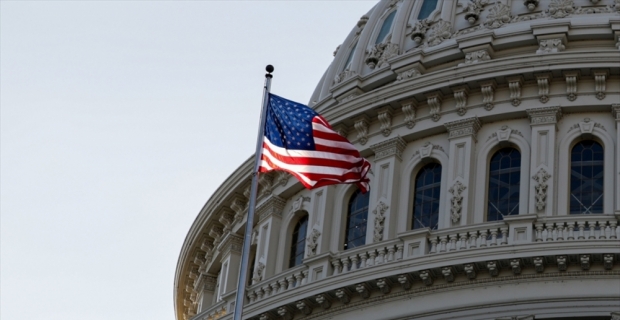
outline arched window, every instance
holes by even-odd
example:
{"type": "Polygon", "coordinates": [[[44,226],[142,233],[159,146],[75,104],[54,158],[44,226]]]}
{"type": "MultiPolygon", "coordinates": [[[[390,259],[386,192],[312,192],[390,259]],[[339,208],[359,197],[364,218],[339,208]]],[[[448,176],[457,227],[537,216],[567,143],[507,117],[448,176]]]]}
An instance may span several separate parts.
{"type": "Polygon", "coordinates": [[[378,36],[376,40],[375,44],[378,44],[384,41],[388,35],[390,33],[392,24],[396,13],[396,11],[393,11],[386,17],[381,28],[378,36]]]}
{"type": "Polygon", "coordinates": [[[350,68],[352,61],[352,59],[356,49],[357,43],[352,47],[352,48],[346,61],[344,66],[343,71],[346,70],[351,70],[348,68],[350,68]]]}
{"type": "Polygon", "coordinates": [[[604,151],[602,145],[595,141],[589,140],[578,142],[572,149],[571,154],[570,208],[570,214],[578,214],[603,213],[603,197],[604,191],[603,187],[604,177],[604,151]]]}
{"type": "Polygon", "coordinates": [[[435,10],[437,6],[438,0],[424,0],[424,1],[420,10],[418,14],[417,19],[420,20],[428,18],[433,11],[435,11],[435,10]]]}
{"type": "Polygon", "coordinates": [[[301,264],[304,256],[305,250],[305,244],[306,236],[308,221],[308,215],[304,215],[296,224],[292,236],[292,240],[290,254],[289,263],[289,267],[293,267],[301,264]]]}
{"type": "Polygon", "coordinates": [[[370,191],[364,194],[358,189],[351,197],[348,204],[348,208],[345,233],[344,248],[345,250],[360,246],[365,244],[369,201],[369,197],[370,191]]]}
{"type": "Polygon", "coordinates": [[[415,188],[414,197],[412,229],[424,228],[437,229],[440,199],[441,177],[442,166],[437,163],[431,163],[424,166],[418,173],[415,179],[415,188]]]}
{"type": "Polygon", "coordinates": [[[508,147],[501,149],[492,155],[489,167],[489,176],[487,214],[487,221],[492,221],[503,220],[504,216],[518,214],[519,210],[520,173],[521,163],[521,154],[517,149],[508,147]]]}

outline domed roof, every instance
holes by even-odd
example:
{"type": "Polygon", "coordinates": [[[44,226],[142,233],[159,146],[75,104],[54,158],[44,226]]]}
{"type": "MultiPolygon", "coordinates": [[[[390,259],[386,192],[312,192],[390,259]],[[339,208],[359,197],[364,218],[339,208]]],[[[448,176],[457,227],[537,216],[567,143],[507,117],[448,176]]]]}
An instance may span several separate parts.
{"type": "MultiPolygon", "coordinates": [[[[524,46],[536,46],[543,40],[551,38],[559,39],[560,43],[550,44],[546,50],[558,52],[564,50],[567,40],[604,39],[618,41],[617,29],[620,22],[620,0],[558,0],[542,1],[536,0],[514,1],[490,0],[424,0],[420,1],[382,0],[358,21],[343,43],[334,52],[334,59],[313,93],[310,104],[319,110],[335,104],[344,102],[388,83],[410,79],[440,69],[467,65],[481,61],[523,53],[524,46]],[[467,54],[482,50],[477,57],[467,54]]],[[[529,52],[533,55],[545,53],[535,49],[529,52]]]]}

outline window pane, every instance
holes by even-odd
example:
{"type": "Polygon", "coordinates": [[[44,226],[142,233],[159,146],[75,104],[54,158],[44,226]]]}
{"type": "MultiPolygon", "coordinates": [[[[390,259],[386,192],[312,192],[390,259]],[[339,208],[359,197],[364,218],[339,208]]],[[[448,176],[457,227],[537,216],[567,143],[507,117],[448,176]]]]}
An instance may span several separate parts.
{"type": "Polygon", "coordinates": [[[438,0],[424,0],[424,2],[420,11],[417,18],[419,20],[428,18],[430,15],[435,9],[437,5],[438,0]]]}
{"type": "Polygon", "coordinates": [[[292,236],[291,247],[289,262],[289,267],[293,267],[302,263],[303,258],[305,251],[305,242],[308,220],[308,216],[306,215],[299,220],[295,226],[292,236]]]}
{"type": "Polygon", "coordinates": [[[518,214],[520,181],[520,176],[521,154],[516,148],[503,148],[495,153],[491,158],[489,168],[488,202],[487,205],[487,221],[503,220],[503,216],[518,214]]]}
{"type": "Polygon", "coordinates": [[[378,36],[375,43],[376,44],[383,42],[389,33],[391,29],[392,23],[394,19],[396,12],[397,11],[393,11],[393,12],[389,14],[387,18],[385,19],[381,28],[378,36]]]}
{"type": "Polygon", "coordinates": [[[436,229],[438,222],[439,200],[441,177],[441,165],[437,163],[430,163],[432,164],[425,165],[418,173],[415,179],[414,204],[413,206],[412,229],[427,228],[436,229]]]}
{"type": "Polygon", "coordinates": [[[365,244],[366,229],[368,212],[369,196],[369,192],[362,194],[360,190],[357,190],[351,197],[349,201],[345,234],[344,250],[349,249],[365,244]]]}
{"type": "Polygon", "coordinates": [[[603,207],[604,151],[602,145],[595,141],[589,140],[585,140],[576,144],[571,151],[570,207],[570,214],[579,214],[602,213],[603,207]]]}

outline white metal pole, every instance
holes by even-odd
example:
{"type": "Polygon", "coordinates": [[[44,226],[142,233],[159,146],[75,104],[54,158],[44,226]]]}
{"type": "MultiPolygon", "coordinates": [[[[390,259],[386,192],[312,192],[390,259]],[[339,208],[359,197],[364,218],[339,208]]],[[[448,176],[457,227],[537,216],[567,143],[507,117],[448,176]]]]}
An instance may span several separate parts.
{"type": "Polygon", "coordinates": [[[233,320],[242,320],[243,306],[245,299],[245,289],[247,281],[247,275],[249,262],[250,244],[253,227],[254,214],[256,203],[258,184],[258,172],[261,157],[265,123],[266,119],[266,114],[272,76],[271,74],[274,70],[273,66],[269,65],[266,68],[265,82],[263,100],[261,110],[259,127],[256,145],[255,158],[255,163],[252,173],[252,179],[250,193],[250,198],[248,210],[241,261],[240,272],[238,280],[235,304],[234,316],[233,320]]]}

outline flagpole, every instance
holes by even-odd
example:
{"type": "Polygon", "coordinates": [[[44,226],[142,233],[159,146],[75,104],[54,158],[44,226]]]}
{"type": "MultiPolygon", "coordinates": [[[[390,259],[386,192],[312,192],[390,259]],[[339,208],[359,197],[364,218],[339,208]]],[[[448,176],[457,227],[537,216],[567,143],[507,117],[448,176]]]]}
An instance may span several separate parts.
{"type": "Polygon", "coordinates": [[[253,227],[254,214],[256,203],[258,184],[258,170],[260,165],[262,149],[267,106],[271,83],[273,69],[275,68],[271,65],[267,65],[266,68],[264,91],[260,117],[260,122],[256,145],[254,167],[251,173],[252,177],[250,193],[250,197],[245,231],[240,270],[237,287],[234,315],[234,320],[242,320],[243,305],[245,300],[245,289],[247,281],[247,275],[249,262],[250,244],[253,227]]]}

